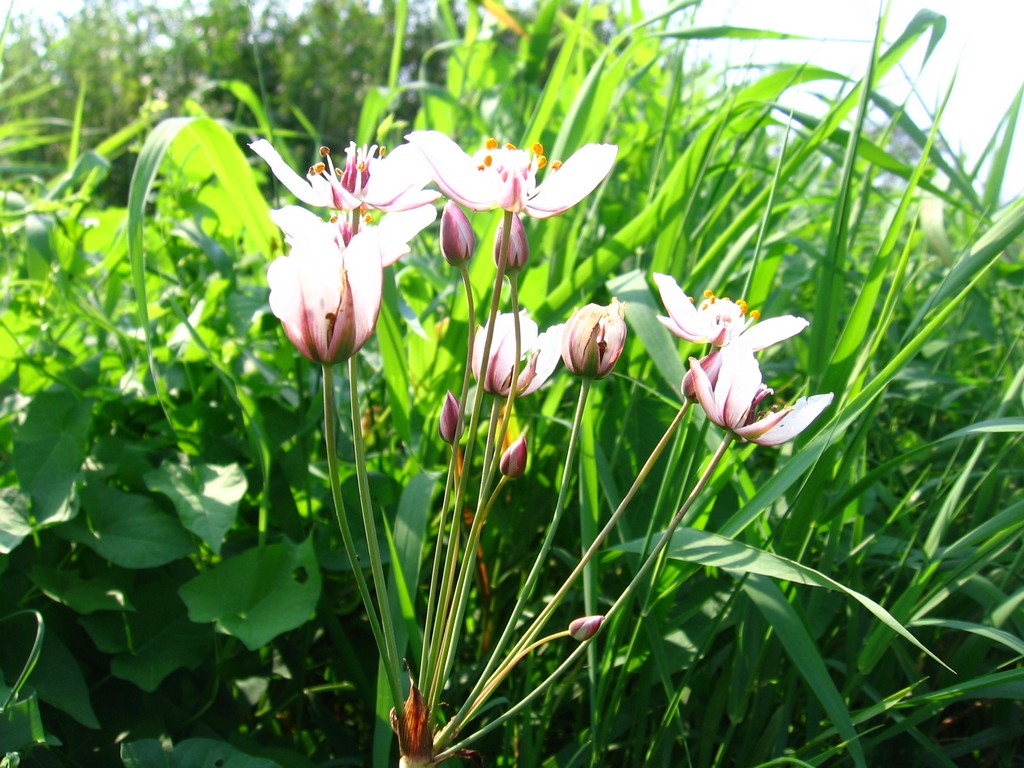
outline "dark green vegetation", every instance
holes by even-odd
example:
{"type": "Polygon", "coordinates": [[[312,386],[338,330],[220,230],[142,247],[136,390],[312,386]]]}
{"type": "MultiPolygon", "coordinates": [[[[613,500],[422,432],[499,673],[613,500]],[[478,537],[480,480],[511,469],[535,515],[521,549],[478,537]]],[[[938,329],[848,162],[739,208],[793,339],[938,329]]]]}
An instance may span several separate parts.
{"type": "MultiPolygon", "coordinates": [[[[999,195],[1020,97],[992,142],[988,173],[936,149],[937,130],[874,93],[872,82],[941,34],[943,19],[923,11],[906,30],[888,29],[858,83],[814,67],[781,64],[733,86],[684,57],[688,37],[741,33],[690,28],[685,10],[649,20],[603,4],[572,13],[549,1],[519,19],[528,37],[500,25],[484,7],[384,5],[384,14],[325,0],[293,17],[224,0],[179,11],[108,1],[59,30],[8,27],[0,89],[0,241],[3,251],[0,334],[0,750],[20,752],[22,766],[208,765],[216,755],[232,766],[391,765],[392,740],[372,642],[332,517],[322,448],[319,370],[296,355],[266,304],[265,268],[283,245],[267,214],[274,185],[244,142],[270,135],[303,166],[323,143],[341,150],[350,138],[394,145],[411,126],[444,130],[470,148],[485,137],[542,142],[554,159],[591,140],[618,143],[620,160],[602,191],[558,219],[528,223],[534,260],[522,278],[521,300],[544,327],[590,300],[624,299],[632,336],[615,375],[595,388],[581,446],[590,458],[539,594],[555,589],[587,540],[615,506],[679,405],[678,384],[690,349],[661,328],[650,273],[670,272],[692,294],[742,295],[766,315],[803,314],[811,328],[763,358],[767,377],[783,402],[809,392],[834,391],[837,399],[809,435],[782,450],[742,447],[728,457],[686,525],[739,542],[681,540],[631,608],[608,626],[590,660],[511,725],[475,744],[489,766],[1020,765],[1024,699],[1022,330],[1024,202],[999,195]],[[768,553],[795,560],[882,604],[958,674],[954,675],[894,633],[843,591],[808,585],[768,553]],[[787,115],[774,104],[801,82],[827,95],[824,116],[787,115]],[[180,746],[161,754],[157,737],[180,746]]],[[[445,389],[459,387],[467,318],[432,228],[386,277],[385,304],[376,338],[360,356],[375,504],[406,570],[430,561],[437,474],[446,458],[434,429],[445,389]]],[[[555,495],[577,384],[562,375],[518,411],[532,438],[529,470],[485,528],[478,593],[449,698],[458,707],[495,627],[511,606],[555,495]]],[[[718,436],[695,412],[647,482],[591,576],[599,608],[615,598],[641,560],[635,552],[670,519],[718,436]]],[[[558,664],[566,649],[552,644],[519,665],[495,706],[515,702],[558,664]]],[[[348,424],[340,436],[348,508],[357,514],[348,424]]],[[[490,284],[493,262],[479,257],[472,270],[479,287],[490,284]]],[[[472,221],[487,243],[500,217],[483,214],[472,221]]],[[[566,601],[564,623],[583,612],[583,592],[566,601]]]]}

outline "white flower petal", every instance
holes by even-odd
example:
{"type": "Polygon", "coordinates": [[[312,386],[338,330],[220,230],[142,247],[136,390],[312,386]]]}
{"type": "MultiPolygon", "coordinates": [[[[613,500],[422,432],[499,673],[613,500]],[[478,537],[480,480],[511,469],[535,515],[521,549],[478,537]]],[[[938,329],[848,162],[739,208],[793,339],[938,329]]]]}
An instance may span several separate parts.
{"type": "Polygon", "coordinates": [[[384,266],[389,266],[410,251],[409,242],[436,219],[437,213],[433,205],[426,205],[408,210],[392,212],[384,215],[378,226],[380,242],[380,248],[384,266]]]}
{"type": "Polygon", "coordinates": [[[301,176],[293,170],[267,140],[259,139],[248,146],[266,162],[277,179],[298,199],[307,204],[320,207],[332,205],[333,200],[330,190],[330,185],[325,182],[322,186],[313,187],[308,179],[301,176]]]}
{"type": "Polygon", "coordinates": [[[487,210],[496,207],[501,190],[497,175],[479,170],[474,160],[446,135],[437,131],[415,131],[404,137],[421,151],[426,161],[432,168],[434,181],[446,196],[473,210],[487,210]]]}
{"type": "Polygon", "coordinates": [[[793,405],[792,410],[780,423],[759,438],[752,441],[761,445],[770,446],[778,445],[793,438],[804,430],[833,400],[833,393],[815,395],[808,398],[801,398],[793,405]]]}
{"type": "Polygon", "coordinates": [[[547,218],[558,214],[577,204],[600,184],[610,172],[617,156],[617,146],[609,144],[588,144],[578,150],[556,170],[552,169],[547,170],[543,180],[527,203],[526,210],[529,215],[536,218],[547,218]]]}
{"type": "Polygon", "coordinates": [[[757,322],[742,333],[742,338],[755,352],[794,336],[809,326],[809,321],[803,318],[790,315],[774,317],[757,322]]]}

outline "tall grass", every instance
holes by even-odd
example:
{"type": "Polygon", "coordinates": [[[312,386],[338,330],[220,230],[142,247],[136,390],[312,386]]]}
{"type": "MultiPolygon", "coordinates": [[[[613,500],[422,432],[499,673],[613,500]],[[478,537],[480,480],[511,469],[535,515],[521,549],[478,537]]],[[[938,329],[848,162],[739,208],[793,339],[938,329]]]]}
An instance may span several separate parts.
{"type": "MultiPolygon", "coordinates": [[[[877,43],[856,81],[815,66],[779,64],[730,86],[715,69],[689,67],[687,41],[695,37],[776,36],[773,31],[691,28],[685,1],[645,18],[636,6],[539,4],[519,35],[483,5],[440,3],[436,44],[421,61],[403,61],[397,40],[388,76],[361,109],[358,139],[396,145],[411,127],[444,130],[468,147],[485,138],[543,142],[554,159],[596,140],[619,144],[619,163],[600,192],[558,219],[528,223],[533,253],[519,296],[543,327],[590,300],[625,300],[631,340],[615,374],[596,393],[580,439],[586,461],[574,481],[575,502],[535,594],[550,595],[618,503],[678,406],[686,358],[699,352],[665,332],[650,274],[671,273],[687,291],[744,297],[766,315],[803,314],[811,329],[765,357],[766,377],[786,403],[807,392],[834,391],[837,399],[813,432],[780,451],[744,446],[725,460],[631,606],[610,621],[593,653],[510,723],[473,744],[489,766],[1015,765],[1022,741],[1024,697],[1022,359],[1024,201],[999,202],[1021,98],[1014,100],[986,158],[956,158],[940,149],[941,105],[931,124],[914,122],[903,103],[877,93],[876,82],[942,33],[944,19],[924,10],[902,31],[880,22],[877,43]],[[821,114],[792,114],[778,105],[790,89],[811,85],[830,95],[821,114]],[[846,590],[878,602],[920,642],[909,643],[846,590]],[[393,115],[413,95],[419,110],[408,124],[393,115]]],[[[67,169],[37,168],[3,182],[4,285],[0,300],[0,472],[0,577],[2,749],[23,752],[22,765],[194,765],[209,757],[244,765],[394,764],[389,700],[331,517],[319,431],[318,369],[297,359],[266,305],[265,266],[283,247],[268,217],[269,178],[243,147],[276,119],[242,86],[238,121],[222,123],[196,112],[145,129],[127,202],[104,198],[102,179],[125,134],[89,148],[72,116],[66,134],[18,121],[16,79],[7,72],[0,96],[12,168],[26,148],[57,138],[74,148],[67,169]],[[225,600],[201,599],[207,584],[225,600]]],[[[436,473],[446,460],[432,433],[445,389],[458,390],[468,317],[431,231],[387,278],[377,338],[361,357],[374,503],[392,537],[395,597],[431,559],[437,524],[436,473]]],[[[441,698],[458,708],[514,600],[552,507],[574,395],[564,375],[517,411],[531,435],[530,485],[517,484],[483,530],[473,610],[466,618],[459,673],[441,698]]],[[[695,413],[678,433],[563,616],[603,612],[627,583],[694,483],[716,429],[695,413]]],[[[533,690],[565,657],[550,647],[521,664],[479,726],[533,690]]],[[[415,669],[414,591],[393,603],[415,669]]],[[[288,142],[300,166],[321,142],[316,131],[288,142]]],[[[477,258],[471,277],[481,291],[493,280],[493,262],[477,258]]],[[[476,216],[478,239],[489,243],[500,217],[476,216]]],[[[356,497],[352,466],[342,467],[344,495],[356,497]]],[[[340,434],[342,460],[351,456],[351,435],[340,434]]]]}

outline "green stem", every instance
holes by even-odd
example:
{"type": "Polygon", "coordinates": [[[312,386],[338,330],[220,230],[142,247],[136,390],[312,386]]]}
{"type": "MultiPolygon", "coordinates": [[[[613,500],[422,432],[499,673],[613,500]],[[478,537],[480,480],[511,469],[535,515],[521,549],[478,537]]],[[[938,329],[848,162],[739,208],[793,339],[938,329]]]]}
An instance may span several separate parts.
{"type": "MultiPolygon", "coordinates": [[[[488,663],[468,697],[463,707],[447,725],[445,729],[455,733],[484,691],[495,681],[491,677],[532,593],[546,560],[565,509],[571,474],[582,418],[593,380],[585,377],[582,381],[561,480],[560,489],[552,519],[534,563],[520,592],[512,612],[499,639],[492,650],[488,663]]],[[[507,673],[507,669],[497,679],[501,679],[507,673]]],[[[506,663],[502,667],[511,667],[506,663]]]]}
{"type": "Polygon", "coordinates": [[[370,561],[371,572],[377,597],[384,642],[383,659],[396,711],[402,712],[404,703],[400,678],[400,662],[393,622],[387,599],[387,584],[384,576],[383,563],[379,547],[366,468],[366,459],[360,414],[356,357],[349,358],[350,401],[355,465],[363,524],[370,561]]]}
{"type": "MultiPolygon", "coordinates": [[[[563,584],[527,629],[502,663],[491,673],[491,677],[505,674],[509,660],[516,658],[523,648],[531,643],[542,630],[573,584],[602,545],[622,515],[659,458],[691,404],[687,401],[680,409],[638,474],[633,484],[614,512],[563,584]]],[[[463,708],[435,738],[435,745],[443,744],[445,739],[453,738],[460,724],[469,721],[484,702],[472,694],[463,708]]],[[[477,684],[476,689],[482,689],[487,682],[477,684]]],[[[687,502],[685,510],[691,502],[687,502]]],[[[695,492],[700,490],[700,484],[695,492]]]]}
{"type": "MultiPolygon", "coordinates": [[[[463,435],[464,417],[470,384],[473,354],[476,332],[475,310],[472,286],[466,264],[461,262],[459,268],[466,294],[468,319],[468,347],[462,387],[459,399],[459,421],[452,443],[444,494],[442,503],[428,594],[428,602],[423,631],[419,685],[421,691],[425,689],[432,676],[435,662],[433,642],[434,626],[438,601],[442,591],[448,588],[447,568],[442,572],[441,567],[446,531],[450,530],[453,537],[458,531],[458,507],[452,504],[451,524],[446,521],[452,494],[456,491],[459,462],[459,444],[463,435]],[[438,583],[439,575],[442,581],[438,583]]],[[[451,545],[456,555],[458,550],[457,542],[452,541],[451,545]]]]}
{"type": "MultiPolygon", "coordinates": [[[[453,503],[453,529],[457,526],[459,512],[462,508],[469,474],[468,470],[471,466],[484,395],[483,383],[487,377],[494,332],[494,321],[497,315],[510,247],[511,220],[513,213],[505,210],[503,221],[503,236],[499,251],[499,255],[481,358],[482,360],[467,436],[463,460],[463,470],[457,479],[455,497],[453,503]]],[[[440,645],[444,636],[454,631],[453,616],[449,605],[440,602],[438,606],[439,627],[435,626],[430,643],[431,652],[428,657],[434,661],[438,658],[440,645]]],[[[426,704],[429,711],[433,711],[437,704],[439,694],[444,682],[444,676],[439,674],[435,665],[425,693],[426,704]]],[[[457,553],[453,551],[454,534],[450,539],[446,561],[454,564],[457,553]]],[[[441,578],[449,571],[447,567],[441,578]]],[[[470,323],[476,322],[471,316],[470,323]]]]}
{"type": "MultiPolygon", "coordinates": [[[[346,551],[379,653],[384,656],[387,648],[376,606],[373,601],[366,581],[348,522],[341,492],[336,452],[336,420],[334,401],[334,384],[333,365],[323,365],[324,433],[332,498],[336,517],[346,551]]],[[[391,674],[391,665],[386,665],[392,696],[401,704],[401,688],[398,676],[391,674]]]]}
{"type": "Polygon", "coordinates": [[[452,756],[472,742],[502,725],[527,707],[586,652],[589,644],[601,634],[601,630],[608,622],[630,599],[637,586],[660,556],[670,542],[675,530],[710,479],[715,469],[733,440],[733,435],[729,432],[719,446],[701,477],[682,506],[675,514],[653,550],[630,582],[605,614],[605,621],[592,637],[584,641],[543,681],[520,701],[487,725],[460,742],[446,747],[435,756],[435,761],[439,763],[452,756]]]}

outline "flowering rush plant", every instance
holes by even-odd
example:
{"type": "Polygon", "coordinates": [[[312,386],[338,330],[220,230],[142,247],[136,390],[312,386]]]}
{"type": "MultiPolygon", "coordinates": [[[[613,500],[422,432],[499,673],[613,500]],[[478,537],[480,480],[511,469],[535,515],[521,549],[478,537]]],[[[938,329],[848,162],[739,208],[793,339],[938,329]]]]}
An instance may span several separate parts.
{"type": "Polygon", "coordinates": [[[653,276],[667,314],[659,318],[670,333],[706,350],[692,358],[679,390],[679,410],[616,510],[551,595],[537,596],[535,588],[568,505],[581,425],[594,384],[613,375],[628,338],[626,305],[614,298],[607,305],[590,303],[543,330],[519,300],[519,279],[532,260],[524,218],[547,219],[567,211],[592,193],[612,171],[618,148],[609,144],[587,144],[562,162],[550,161],[539,143],[524,149],[490,139],[471,154],[437,131],[412,131],[395,151],[350,145],[337,165],[326,147],[305,174],[292,170],[268,141],[260,139],[250,145],[290,193],[309,208],[289,205],[272,212],[289,250],[269,265],[270,307],[299,354],[322,367],[324,432],[330,491],[339,530],[386,675],[401,766],[433,766],[455,756],[482,762],[473,742],[514,717],[547,689],[599,638],[606,620],[624,608],[636,588],[654,567],[729,447],[740,442],[776,447],[805,431],[832,401],[831,393],[799,399],[791,405],[763,407],[773,390],[764,383],[756,353],[799,334],[809,322],[793,315],[763,320],[743,302],[717,298],[710,292],[696,305],[670,275],[653,276]],[[436,512],[437,536],[424,583],[411,586],[421,636],[408,658],[400,644],[388,599],[385,560],[378,543],[379,526],[368,479],[359,383],[359,351],[372,340],[381,307],[384,270],[410,251],[417,234],[433,224],[441,196],[440,255],[460,276],[470,323],[460,389],[436,393],[437,429],[424,437],[448,445],[448,471],[436,512]],[[576,376],[580,385],[555,500],[544,513],[544,535],[508,615],[483,664],[468,675],[457,668],[463,625],[470,606],[482,527],[503,503],[511,482],[529,482],[530,437],[515,417],[518,401],[535,394],[555,375],[576,376]],[[698,405],[721,433],[721,443],[627,586],[601,615],[566,615],[566,597],[597,554],[692,406],[698,405]],[[337,459],[335,375],[342,364],[348,377],[355,471],[359,493],[361,530],[354,530],[345,511],[337,459]],[[517,702],[495,709],[493,698],[517,665],[543,646],[561,647],[564,663],[517,702]],[[479,245],[468,212],[502,211],[493,250],[493,277],[488,295],[476,296],[468,271],[479,245]]]}

